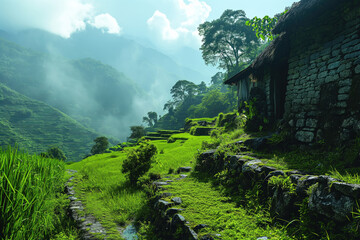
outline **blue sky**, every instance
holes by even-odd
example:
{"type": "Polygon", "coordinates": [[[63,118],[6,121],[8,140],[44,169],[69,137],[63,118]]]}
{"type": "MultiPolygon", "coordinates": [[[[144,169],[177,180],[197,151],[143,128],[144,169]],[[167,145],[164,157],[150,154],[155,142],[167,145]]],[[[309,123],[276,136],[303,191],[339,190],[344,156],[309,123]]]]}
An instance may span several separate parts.
{"type": "Polygon", "coordinates": [[[243,9],[249,18],[267,15],[271,16],[284,10],[285,6],[291,6],[294,0],[220,0],[98,0],[0,0],[0,28],[9,31],[30,28],[37,28],[52,32],[65,38],[69,38],[75,31],[84,31],[88,25],[99,28],[105,33],[111,34],[128,35],[150,40],[157,45],[168,45],[173,47],[186,46],[198,49],[200,40],[196,33],[197,26],[203,22],[219,18],[223,11],[227,9],[243,9]]]}

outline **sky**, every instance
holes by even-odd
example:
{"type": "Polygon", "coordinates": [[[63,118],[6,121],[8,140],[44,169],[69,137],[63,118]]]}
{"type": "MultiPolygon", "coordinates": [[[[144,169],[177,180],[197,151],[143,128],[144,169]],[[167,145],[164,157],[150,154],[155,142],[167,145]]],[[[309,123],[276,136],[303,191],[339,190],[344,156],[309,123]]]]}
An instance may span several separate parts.
{"type": "Polygon", "coordinates": [[[149,41],[159,47],[175,48],[185,46],[198,49],[202,43],[197,31],[197,26],[205,21],[210,21],[220,17],[225,9],[244,10],[249,18],[256,16],[261,17],[267,15],[271,16],[283,11],[285,7],[290,6],[295,1],[289,0],[221,0],[0,0],[0,29],[8,31],[16,31],[31,28],[36,28],[48,31],[65,38],[70,38],[73,33],[86,30],[87,25],[98,28],[106,34],[115,34],[135,37],[149,41]]]}

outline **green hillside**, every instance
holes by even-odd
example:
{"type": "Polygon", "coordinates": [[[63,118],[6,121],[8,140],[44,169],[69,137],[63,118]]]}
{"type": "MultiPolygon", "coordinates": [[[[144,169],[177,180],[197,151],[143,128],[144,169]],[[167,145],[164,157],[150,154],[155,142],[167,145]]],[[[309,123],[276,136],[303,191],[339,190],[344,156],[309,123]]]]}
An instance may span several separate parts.
{"type": "Polygon", "coordinates": [[[39,101],[33,100],[10,89],[2,84],[0,84],[0,146],[5,146],[9,144],[13,145],[18,144],[20,149],[33,153],[39,153],[52,146],[57,146],[61,148],[67,156],[69,161],[78,161],[84,155],[90,151],[93,141],[98,135],[94,132],[86,128],[68,116],[54,108],[39,101]]]}
{"type": "Polygon", "coordinates": [[[0,38],[0,82],[14,90],[26,96],[46,103],[60,110],[78,121],[82,124],[104,134],[122,138],[128,137],[129,131],[129,125],[133,124],[132,119],[140,119],[141,114],[139,108],[133,107],[135,103],[143,95],[139,90],[134,81],[130,79],[112,67],[101,62],[90,58],[75,60],[69,60],[55,55],[44,54],[24,48],[14,43],[4,40],[0,38]]]}

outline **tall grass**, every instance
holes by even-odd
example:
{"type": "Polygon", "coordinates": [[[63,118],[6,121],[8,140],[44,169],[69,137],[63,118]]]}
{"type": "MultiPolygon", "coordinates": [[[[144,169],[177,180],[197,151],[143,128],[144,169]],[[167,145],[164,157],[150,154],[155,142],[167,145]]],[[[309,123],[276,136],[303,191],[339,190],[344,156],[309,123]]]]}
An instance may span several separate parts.
{"type": "Polygon", "coordinates": [[[48,159],[35,155],[30,155],[18,152],[15,148],[9,148],[6,150],[0,149],[0,239],[49,239],[52,232],[54,231],[56,219],[55,213],[58,200],[57,192],[61,192],[64,182],[64,175],[65,165],[63,162],[53,159],[48,159]]]}

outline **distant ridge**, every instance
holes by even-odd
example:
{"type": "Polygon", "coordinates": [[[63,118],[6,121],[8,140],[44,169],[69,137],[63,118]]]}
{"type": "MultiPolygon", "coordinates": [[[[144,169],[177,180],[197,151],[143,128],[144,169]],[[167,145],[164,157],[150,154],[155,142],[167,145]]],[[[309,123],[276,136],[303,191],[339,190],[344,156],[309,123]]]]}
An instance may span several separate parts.
{"type": "Polygon", "coordinates": [[[89,153],[94,139],[99,135],[91,130],[86,128],[79,123],[60,111],[46,104],[29,98],[11,89],[0,83],[0,146],[4,147],[17,144],[21,150],[31,153],[39,153],[45,151],[48,147],[57,146],[64,151],[69,161],[79,161],[85,154],[89,153]]]}

